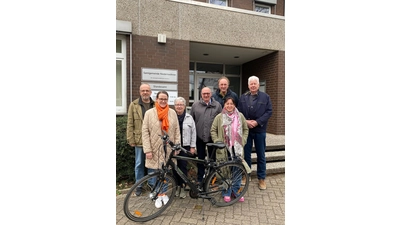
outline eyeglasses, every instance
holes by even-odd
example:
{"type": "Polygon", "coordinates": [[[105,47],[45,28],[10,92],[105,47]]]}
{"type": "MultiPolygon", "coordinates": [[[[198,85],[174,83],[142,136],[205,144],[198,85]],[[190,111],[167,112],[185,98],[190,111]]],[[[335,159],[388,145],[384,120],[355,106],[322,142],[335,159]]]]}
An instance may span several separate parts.
{"type": "Polygon", "coordinates": [[[210,95],[212,93],[202,93],[202,95],[210,95]]]}
{"type": "Polygon", "coordinates": [[[150,90],[140,90],[140,92],[150,92],[150,90]]]}
{"type": "Polygon", "coordinates": [[[168,99],[160,98],[157,99],[160,101],[168,101],[168,99]]]}
{"type": "Polygon", "coordinates": [[[186,106],[183,104],[175,104],[175,106],[186,106]]]}

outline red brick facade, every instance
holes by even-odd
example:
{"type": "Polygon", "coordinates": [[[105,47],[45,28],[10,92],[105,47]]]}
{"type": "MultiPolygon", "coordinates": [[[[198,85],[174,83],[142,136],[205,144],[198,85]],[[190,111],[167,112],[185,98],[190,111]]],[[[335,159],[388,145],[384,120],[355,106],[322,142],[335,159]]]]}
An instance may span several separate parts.
{"type": "MultiPolygon", "coordinates": [[[[156,37],[138,36],[132,36],[132,47],[129,46],[129,35],[127,39],[128,46],[127,61],[130,62],[130,55],[129,50],[132,50],[132,100],[139,98],[139,87],[141,83],[141,68],[158,68],[178,70],[178,95],[188,100],[189,98],[189,65],[190,61],[189,54],[189,41],[171,39],[167,39],[166,44],[159,44],[156,37]]],[[[254,75],[260,78],[260,81],[266,81],[266,92],[270,95],[273,107],[273,114],[268,123],[267,132],[279,135],[285,135],[285,51],[278,51],[242,65],[242,90],[244,94],[248,89],[248,77],[254,75]]],[[[130,66],[128,62],[127,69],[127,88],[128,92],[127,105],[129,105],[131,100],[130,79],[130,66]]]]}
{"type": "MultiPolygon", "coordinates": [[[[189,45],[189,41],[170,39],[167,38],[166,44],[159,44],[157,41],[157,37],[139,36],[133,35],[132,46],[131,48],[133,52],[132,57],[132,90],[133,100],[139,97],[139,88],[142,81],[141,68],[157,68],[178,70],[178,95],[187,99],[189,99],[189,45]]],[[[128,80],[127,84],[128,96],[128,106],[130,103],[130,89],[129,64],[128,66],[128,80]]]]}
{"type": "Polygon", "coordinates": [[[277,52],[273,53],[242,65],[242,89],[244,94],[248,89],[248,78],[253,75],[258,76],[261,82],[266,80],[266,92],[270,95],[272,103],[273,109],[273,113],[268,123],[267,132],[280,135],[285,135],[285,52],[281,51],[277,52]]]}

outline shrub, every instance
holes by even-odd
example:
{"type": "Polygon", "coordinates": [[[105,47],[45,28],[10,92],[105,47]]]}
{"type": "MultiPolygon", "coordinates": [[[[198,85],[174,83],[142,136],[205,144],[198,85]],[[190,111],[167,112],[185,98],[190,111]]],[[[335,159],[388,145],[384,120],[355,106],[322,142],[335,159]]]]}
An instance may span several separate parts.
{"type": "Polygon", "coordinates": [[[135,155],[134,148],[130,146],[127,142],[126,137],[127,116],[117,116],[116,119],[116,182],[119,182],[123,180],[130,181],[134,180],[134,173],[135,155]]]}

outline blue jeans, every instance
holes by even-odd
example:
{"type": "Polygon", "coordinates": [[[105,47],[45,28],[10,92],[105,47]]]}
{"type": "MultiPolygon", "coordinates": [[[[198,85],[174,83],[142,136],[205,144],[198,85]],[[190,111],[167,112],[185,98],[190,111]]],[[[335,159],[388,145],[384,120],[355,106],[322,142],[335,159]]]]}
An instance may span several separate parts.
{"type": "MultiPolygon", "coordinates": [[[[230,175],[232,178],[232,187],[227,189],[227,190],[222,192],[222,196],[224,197],[226,196],[230,197],[232,194],[236,197],[240,195],[240,193],[238,192],[241,186],[242,177],[241,172],[237,167],[232,167],[230,172],[229,170],[230,175]]],[[[228,158],[231,157],[233,158],[228,151],[228,158]]],[[[234,149],[232,146],[232,151],[234,154],[234,149]]]]}
{"type": "Polygon", "coordinates": [[[258,179],[265,179],[266,177],[266,159],[265,155],[266,141],[266,133],[259,133],[251,132],[251,130],[250,130],[248,135],[247,142],[244,148],[244,156],[245,160],[251,169],[251,155],[253,144],[253,139],[254,141],[254,145],[256,150],[257,158],[257,175],[258,179]]]}
{"type": "Polygon", "coordinates": [[[143,147],[141,147],[135,146],[135,182],[139,181],[140,179],[144,177],[145,173],[145,156],[143,151],[143,147]]]}
{"type": "MultiPolygon", "coordinates": [[[[168,189],[168,182],[167,183],[166,184],[162,183],[159,184],[157,188],[156,186],[156,191],[159,190],[160,190],[160,194],[166,193],[168,189]],[[161,187],[159,186],[160,184],[161,186],[161,187]]],[[[149,179],[148,184],[153,188],[156,182],[157,177],[152,177],[154,178],[149,179]]],[[[157,171],[157,169],[152,169],[148,168],[148,174],[152,173],[157,171]]],[[[168,179],[167,179],[167,181],[170,181],[168,179]]]]}

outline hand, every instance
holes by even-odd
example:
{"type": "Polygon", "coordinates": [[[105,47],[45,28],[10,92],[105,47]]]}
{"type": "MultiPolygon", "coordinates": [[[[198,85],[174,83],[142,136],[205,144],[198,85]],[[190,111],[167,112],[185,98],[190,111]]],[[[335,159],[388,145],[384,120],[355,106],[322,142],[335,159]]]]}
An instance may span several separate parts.
{"type": "Polygon", "coordinates": [[[135,147],[135,144],[130,144],[131,147],[135,147]]]}
{"type": "Polygon", "coordinates": [[[191,154],[194,155],[195,153],[195,148],[191,147],[190,150],[191,154]]]}
{"type": "Polygon", "coordinates": [[[148,152],[150,153],[146,153],[146,158],[148,159],[152,159],[153,157],[153,156],[152,152],[148,152]]]}
{"type": "Polygon", "coordinates": [[[259,124],[254,120],[246,120],[246,122],[249,128],[253,128],[257,126],[259,124]]]}

